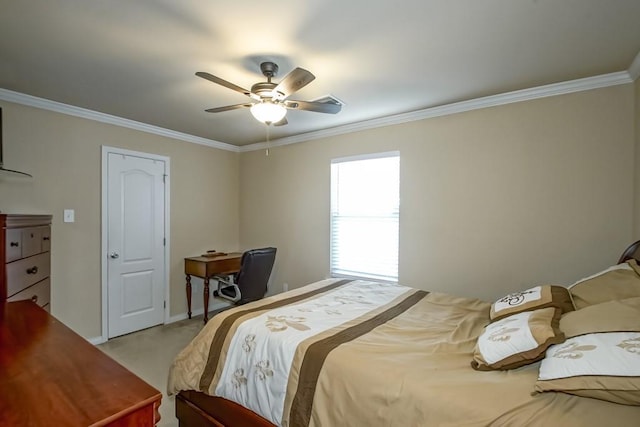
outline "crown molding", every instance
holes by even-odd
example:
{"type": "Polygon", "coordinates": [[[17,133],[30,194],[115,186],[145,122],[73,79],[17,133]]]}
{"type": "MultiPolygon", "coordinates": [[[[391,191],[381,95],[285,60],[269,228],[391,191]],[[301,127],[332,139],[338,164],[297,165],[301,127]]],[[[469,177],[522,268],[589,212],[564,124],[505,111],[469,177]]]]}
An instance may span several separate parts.
{"type": "MultiPolygon", "coordinates": [[[[559,95],[630,83],[634,81],[630,72],[624,71],[531,88],[433,107],[412,112],[400,114],[359,122],[336,127],[273,140],[268,143],[264,142],[242,146],[239,152],[246,152],[287,145],[317,139],[376,128],[465,112],[485,108],[559,95]]],[[[633,63],[640,69],[640,54],[633,63]]]]}
{"type": "Polygon", "coordinates": [[[11,102],[128,128],[174,139],[234,152],[247,152],[297,143],[382,127],[416,121],[524,101],[630,83],[640,76],[640,52],[627,71],[613,73],[531,88],[433,107],[406,113],[383,117],[277,139],[243,146],[237,146],[123,118],[4,89],[0,89],[0,100],[11,102]]]}
{"type": "Polygon", "coordinates": [[[11,102],[18,104],[39,108],[55,112],[114,125],[183,141],[234,152],[240,152],[237,146],[168,129],[111,115],[29,95],[4,89],[0,89],[0,100],[11,102]]]}

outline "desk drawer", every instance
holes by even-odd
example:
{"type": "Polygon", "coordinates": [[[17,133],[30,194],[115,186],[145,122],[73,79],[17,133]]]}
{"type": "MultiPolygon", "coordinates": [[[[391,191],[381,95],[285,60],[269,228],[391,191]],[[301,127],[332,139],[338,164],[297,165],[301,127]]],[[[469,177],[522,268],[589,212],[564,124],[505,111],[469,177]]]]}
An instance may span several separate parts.
{"type": "Polygon", "coordinates": [[[50,276],[50,259],[48,252],[9,263],[6,266],[7,290],[7,296],[11,296],[36,283],[50,276]]]}
{"type": "Polygon", "coordinates": [[[8,302],[14,301],[25,300],[31,300],[40,306],[43,307],[48,305],[50,301],[50,280],[51,279],[47,278],[27,288],[8,298],[8,302]]]}

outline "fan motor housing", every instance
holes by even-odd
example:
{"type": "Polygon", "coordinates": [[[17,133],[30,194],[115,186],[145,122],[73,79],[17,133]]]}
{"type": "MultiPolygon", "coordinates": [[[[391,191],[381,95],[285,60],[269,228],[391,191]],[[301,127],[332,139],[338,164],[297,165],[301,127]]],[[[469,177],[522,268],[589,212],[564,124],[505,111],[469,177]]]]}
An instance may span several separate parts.
{"type": "Polygon", "coordinates": [[[277,86],[275,83],[267,82],[260,82],[255,84],[251,88],[251,92],[256,94],[262,97],[273,98],[276,94],[272,90],[277,86]]]}

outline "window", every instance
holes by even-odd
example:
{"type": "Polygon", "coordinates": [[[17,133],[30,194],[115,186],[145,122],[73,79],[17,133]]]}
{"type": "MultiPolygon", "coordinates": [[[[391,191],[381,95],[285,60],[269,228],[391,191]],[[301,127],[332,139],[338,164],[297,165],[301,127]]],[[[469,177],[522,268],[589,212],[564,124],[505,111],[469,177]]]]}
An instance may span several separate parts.
{"type": "Polygon", "coordinates": [[[397,282],[398,276],[399,210],[399,174],[400,160],[398,151],[354,158],[334,159],[331,165],[331,233],[330,270],[332,276],[361,277],[384,281],[397,282]]]}

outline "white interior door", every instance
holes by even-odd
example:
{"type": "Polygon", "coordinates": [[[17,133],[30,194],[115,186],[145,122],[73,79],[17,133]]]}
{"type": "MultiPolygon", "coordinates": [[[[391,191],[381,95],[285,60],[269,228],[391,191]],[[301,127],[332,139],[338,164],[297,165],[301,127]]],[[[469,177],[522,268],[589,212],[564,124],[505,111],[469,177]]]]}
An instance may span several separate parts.
{"type": "Polygon", "coordinates": [[[162,160],[131,155],[107,153],[107,168],[106,210],[107,218],[107,262],[108,324],[108,338],[114,337],[163,323],[165,315],[165,187],[166,163],[162,160]]]}

